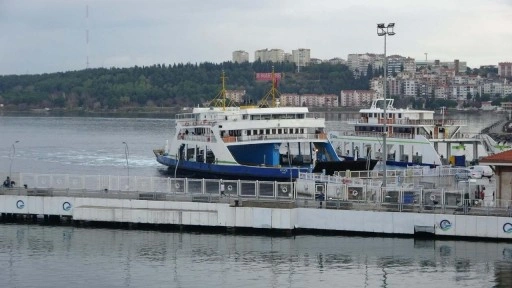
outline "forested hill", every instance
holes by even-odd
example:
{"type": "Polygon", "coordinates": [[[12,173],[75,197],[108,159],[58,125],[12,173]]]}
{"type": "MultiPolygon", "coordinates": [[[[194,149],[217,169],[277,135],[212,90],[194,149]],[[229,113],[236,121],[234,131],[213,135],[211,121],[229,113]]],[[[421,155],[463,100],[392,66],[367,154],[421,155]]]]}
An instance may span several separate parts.
{"type": "Polygon", "coordinates": [[[273,64],[275,72],[285,73],[279,85],[280,93],[319,94],[339,94],[341,89],[368,89],[368,79],[364,77],[356,79],[346,65],[318,64],[302,68],[300,73],[296,73],[296,66],[292,63],[263,63],[259,62],[238,64],[229,62],[219,64],[206,63],[194,64],[157,65],[144,67],[96,69],[36,75],[14,75],[0,76],[0,104],[4,104],[4,109],[12,109],[21,110],[37,108],[52,108],[81,109],[94,111],[115,109],[127,107],[173,107],[194,106],[214,98],[219,92],[221,85],[220,77],[223,69],[227,78],[226,89],[245,89],[248,98],[256,101],[265,95],[270,87],[270,83],[256,81],[255,72],[271,72],[273,64]]]}

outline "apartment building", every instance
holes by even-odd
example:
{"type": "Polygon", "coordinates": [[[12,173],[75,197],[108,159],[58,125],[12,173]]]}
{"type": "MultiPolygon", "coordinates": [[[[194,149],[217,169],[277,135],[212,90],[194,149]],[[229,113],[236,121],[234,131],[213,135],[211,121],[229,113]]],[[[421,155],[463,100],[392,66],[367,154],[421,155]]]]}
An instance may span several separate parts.
{"type": "Polygon", "coordinates": [[[292,62],[296,64],[298,67],[302,67],[307,66],[310,62],[310,49],[300,48],[296,50],[292,50],[292,57],[293,61],[292,62]]]}
{"type": "Polygon", "coordinates": [[[340,107],[366,107],[370,105],[373,100],[377,98],[377,92],[370,90],[342,90],[340,96],[340,107]]]}
{"type": "Polygon", "coordinates": [[[281,106],[293,106],[322,107],[338,107],[339,100],[337,95],[331,94],[307,94],[301,95],[293,93],[294,94],[281,94],[280,99],[281,106]]]}
{"type": "Polygon", "coordinates": [[[230,99],[235,102],[239,103],[243,103],[244,98],[246,94],[246,90],[226,90],[226,98],[230,99]]]}
{"type": "Polygon", "coordinates": [[[281,49],[269,49],[265,49],[256,50],[255,53],[255,61],[259,60],[262,62],[269,62],[267,61],[276,62],[283,62],[285,59],[285,54],[283,50],[281,49]]]}
{"type": "Polygon", "coordinates": [[[512,62],[502,62],[498,63],[498,75],[501,77],[506,78],[504,77],[512,78],[512,62]]]}
{"type": "Polygon", "coordinates": [[[232,52],[232,60],[234,63],[238,63],[249,62],[249,53],[245,51],[241,50],[237,50],[237,51],[232,52]]]}

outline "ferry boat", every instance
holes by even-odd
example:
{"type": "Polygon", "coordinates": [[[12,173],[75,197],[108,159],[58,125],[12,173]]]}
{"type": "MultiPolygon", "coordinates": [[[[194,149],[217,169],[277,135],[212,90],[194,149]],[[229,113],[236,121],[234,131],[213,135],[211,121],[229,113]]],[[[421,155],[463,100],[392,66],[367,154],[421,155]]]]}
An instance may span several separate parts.
{"type": "Polygon", "coordinates": [[[350,171],[372,170],[378,161],[369,159],[343,159],[338,156],[325,131],[325,119],[309,112],[307,107],[279,107],[274,71],[272,73],[273,87],[258,106],[249,106],[237,107],[226,98],[224,74],[222,78],[222,89],[218,96],[210,102],[210,107],[195,107],[191,113],[176,114],[174,133],[163,149],[153,150],[157,161],[166,166],[177,175],[198,178],[249,179],[280,181],[291,181],[297,178],[301,172],[316,172],[331,175],[336,171],[350,171]]]}
{"type": "MultiPolygon", "coordinates": [[[[466,144],[481,145],[484,140],[488,142],[493,140],[483,135],[474,137],[462,132],[461,128],[467,125],[467,120],[460,120],[444,119],[444,112],[442,119],[434,119],[434,110],[397,109],[393,105],[394,100],[380,98],[372,101],[371,107],[359,111],[360,118],[348,121],[354,126],[354,131],[334,131],[329,133],[329,137],[336,149],[337,153],[346,157],[358,158],[362,152],[376,159],[386,159],[386,165],[402,166],[420,165],[434,167],[448,162],[450,156],[462,156],[464,155],[442,155],[438,153],[438,145],[442,143],[447,146],[447,154],[451,154],[451,144],[456,144],[458,148],[466,144]],[[387,133],[387,156],[382,155],[383,151],[383,137],[385,120],[387,133]],[[384,116],[384,105],[386,105],[387,121],[384,116]]],[[[493,153],[494,146],[491,142],[486,148],[488,153],[493,153]]],[[[454,147],[453,154],[458,154],[454,147]]]]}

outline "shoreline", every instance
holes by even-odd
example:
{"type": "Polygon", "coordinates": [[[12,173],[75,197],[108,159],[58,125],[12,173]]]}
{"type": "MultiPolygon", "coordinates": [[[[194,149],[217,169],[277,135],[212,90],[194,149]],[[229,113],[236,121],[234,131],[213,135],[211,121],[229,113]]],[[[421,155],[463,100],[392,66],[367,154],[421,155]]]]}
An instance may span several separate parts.
{"type": "MultiPolygon", "coordinates": [[[[43,109],[21,110],[12,110],[0,109],[0,117],[4,116],[19,117],[37,116],[44,117],[105,117],[128,118],[156,118],[160,119],[173,118],[176,114],[185,113],[191,109],[185,110],[186,108],[167,107],[165,108],[126,108],[122,110],[102,111],[69,110],[63,109],[53,109],[47,110],[43,109]]],[[[319,107],[308,107],[311,113],[340,114],[352,114],[357,113],[364,107],[351,108],[345,108],[335,107],[331,108],[319,107]]],[[[505,116],[507,112],[486,110],[467,110],[447,109],[450,113],[467,114],[474,114],[503,113],[505,116]]],[[[434,113],[437,115],[441,113],[434,113]]]]}

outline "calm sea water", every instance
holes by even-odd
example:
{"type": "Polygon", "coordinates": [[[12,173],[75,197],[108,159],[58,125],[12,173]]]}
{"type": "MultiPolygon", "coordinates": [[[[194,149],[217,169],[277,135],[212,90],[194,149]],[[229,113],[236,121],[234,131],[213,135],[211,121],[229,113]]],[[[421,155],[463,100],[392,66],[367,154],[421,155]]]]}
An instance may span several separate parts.
{"type": "MultiPolygon", "coordinates": [[[[249,287],[512,287],[512,243],[467,242],[463,241],[423,241],[411,239],[316,236],[278,237],[164,232],[158,231],[124,230],[26,225],[0,224],[0,287],[249,287]]],[[[162,177],[166,170],[154,160],[152,149],[163,147],[174,124],[171,120],[149,119],[11,117],[0,117],[0,175],[7,175],[12,166],[12,172],[66,174],[92,174],[127,175],[126,157],[129,163],[130,175],[162,177]],[[122,142],[128,143],[129,154],[125,154],[125,146],[122,142]],[[10,157],[15,150],[15,158],[10,157]]],[[[468,116],[473,128],[494,122],[493,117],[468,116]]],[[[330,122],[331,127],[339,124],[330,122]]]]}

